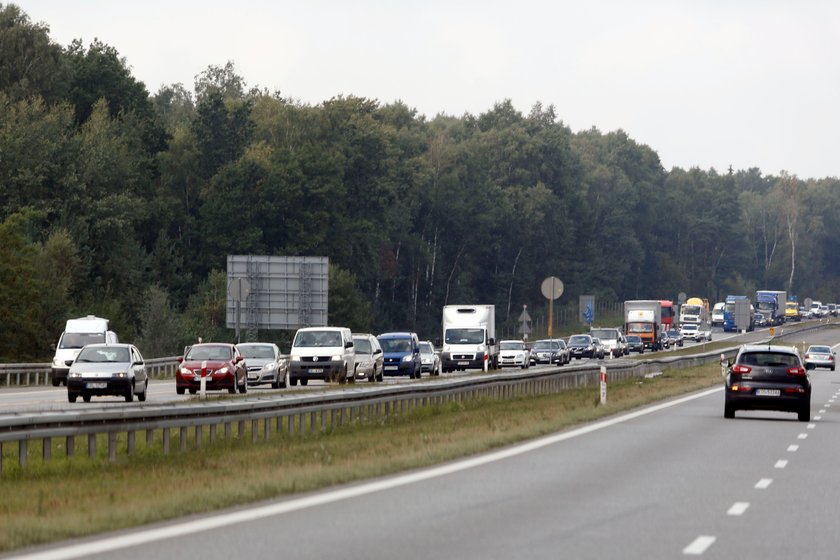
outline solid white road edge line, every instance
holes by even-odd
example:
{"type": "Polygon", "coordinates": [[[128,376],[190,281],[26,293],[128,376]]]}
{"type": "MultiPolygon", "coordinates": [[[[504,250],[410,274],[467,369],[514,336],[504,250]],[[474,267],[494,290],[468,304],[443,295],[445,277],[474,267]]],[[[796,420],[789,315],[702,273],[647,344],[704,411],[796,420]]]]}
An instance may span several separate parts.
{"type": "Polygon", "coordinates": [[[12,557],[19,560],[63,560],[85,557],[156,541],[214,529],[305,509],[390,489],[466,470],[526,453],[561,442],[585,435],[722,391],[722,386],[608,419],[502,450],[424,470],[335,490],[328,490],[317,494],[244,510],[221,514],[153,529],[139,530],[134,533],[12,557]]]}
{"type": "Polygon", "coordinates": [[[702,555],[715,541],[717,537],[711,536],[700,536],[682,551],[684,555],[702,555]]]}

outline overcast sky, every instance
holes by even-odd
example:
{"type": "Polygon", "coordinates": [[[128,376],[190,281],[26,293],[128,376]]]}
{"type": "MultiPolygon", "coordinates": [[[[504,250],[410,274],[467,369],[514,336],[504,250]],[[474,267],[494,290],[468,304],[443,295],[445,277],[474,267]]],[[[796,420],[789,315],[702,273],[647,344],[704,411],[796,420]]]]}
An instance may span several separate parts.
{"type": "Polygon", "coordinates": [[[525,114],[536,102],[555,106],[558,117],[574,131],[596,127],[604,132],[620,129],[658,153],[665,168],[742,169],[757,167],[766,175],[784,170],[801,178],[840,177],[840,86],[840,1],[723,0],[541,1],[298,0],[294,1],[147,0],[143,2],[104,0],[15,0],[31,20],[49,25],[52,39],[63,46],[80,37],[87,46],[95,37],[117,49],[152,94],[162,85],[181,82],[191,91],[195,76],[210,66],[232,61],[249,86],[258,86],[313,105],[340,94],[363,96],[385,103],[401,100],[424,116],[481,114],[506,98],[525,114]]]}

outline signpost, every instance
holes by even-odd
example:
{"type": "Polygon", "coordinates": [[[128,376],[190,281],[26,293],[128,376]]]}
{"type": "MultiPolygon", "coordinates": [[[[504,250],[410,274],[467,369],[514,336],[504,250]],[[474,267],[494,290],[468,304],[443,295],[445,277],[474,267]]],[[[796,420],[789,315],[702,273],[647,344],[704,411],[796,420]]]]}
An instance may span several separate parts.
{"type": "Polygon", "coordinates": [[[529,315],[527,311],[527,305],[523,305],[523,310],[518,319],[521,324],[520,326],[519,333],[523,335],[523,340],[527,340],[528,336],[531,332],[531,328],[530,324],[532,320],[529,315]]]}
{"type": "Polygon", "coordinates": [[[235,335],[238,343],[241,342],[240,337],[240,332],[241,302],[245,301],[250,294],[250,283],[247,278],[234,278],[230,283],[228,289],[228,293],[235,302],[235,335]]]}
{"type": "Polygon", "coordinates": [[[554,276],[551,276],[544,279],[541,285],[541,294],[549,300],[548,338],[552,338],[553,322],[553,301],[561,296],[564,290],[564,286],[562,281],[554,276]]]}
{"type": "Polygon", "coordinates": [[[601,366],[600,369],[599,379],[600,381],[600,404],[604,406],[607,402],[607,371],[605,366],[601,366]]]}

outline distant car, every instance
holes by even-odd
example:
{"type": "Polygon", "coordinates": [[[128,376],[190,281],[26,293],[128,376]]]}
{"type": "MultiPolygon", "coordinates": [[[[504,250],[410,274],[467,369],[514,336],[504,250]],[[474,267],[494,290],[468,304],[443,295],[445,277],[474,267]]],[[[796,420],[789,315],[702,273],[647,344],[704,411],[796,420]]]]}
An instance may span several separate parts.
{"type": "Polygon", "coordinates": [[[272,343],[242,343],[235,345],[245,361],[247,374],[247,385],[254,386],[268,384],[273,388],[285,388],[289,386],[289,370],[287,358],[282,355],[278,346],[272,343]]]}
{"type": "Polygon", "coordinates": [[[680,347],[684,346],[683,337],[677,329],[669,329],[666,333],[670,340],[671,344],[680,347]]]}
{"type": "Polygon", "coordinates": [[[636,335],[627,335],[626,338],[629,352],[637,352],[643,355],[645,346],[643,341],[640,336],[636,335]]]}
{"type": "Polygon", "coordinates": [[[118,343],[114,344],[99,343],[84,345],[68,371],[67,386],[68,401],[74,403],[80,395],[85,402],[90,402],[92,396],[119,396],[124,398],[126,402],[132,402],[135,396],[141,401],[146,401],[148,386],[148,378],[144,360],[138,349],[134,345],[118,343]]]}
{"type": "Polygon", "coordinates": [[[191,346],[185,355],[178,358],[179,365],[176,371],[176,394],[184,394],[187,390],[193,395],[199,390],[202,376],[206,377],[205,386],[206,390],[220,390],[227,389],[229,393],[234,394],[238,389],[240,393],[247,393],[247,375],[245,361],[241,354],[234,344],[226,343],[199,343],[191,346]]]}
{"type": "Polygon", "coordinates": [[[421,377],[421,362],[418,335],[412,332],[392,332],[378,335],[377,338],[384,352],[384,375],[408,375],[412,379],[421,377]]]}
{"type": "Polygon", "coordinates": [[[826,305],[830,316],[837,316],[838,312],[838,308],[837,304],[831,303],[827,304],[826,305]]]}
{"type": "Polygon", "coordinates": [[[595,359],[604,359],[608,351],[605,344],[601,340],[599,337],[592,337],[592,343],[595,348],[595,359]]]}
{"type": "Polygon", "coordinates": [[[769,326],[769,321],[767,317],[762,313],[754,313],[754,324],[756,328],[761,328],[769,326]]]}
{"type": "Polygon", "coordinates": [[[724,414],[725,418],[734,418],[736,410],[762,410],[785,411],[797,413],[799,421],[808,422],[810,417],[811,383],[806,369],[803,365],[798,352],[795,348],[765,344],[742,346],[733,362],[729,364],[725,382],[725,393],[724,414]]]}
{"type": "Polygon", "coordinates": [[[569,362],[569,357],[562,340],[558,339],[543,339],[535,341],[531,349],[529,360],[530,365],[550,364],[562,365],[569,362]]]}
{"type": "Polygon", "coordinates": [[[829,346],[817,345],[810,345],[805,354],[804,359],[805,365],[807,369],[813,369],[818,367],[831,369],[831,371],[835,371],[836,354],[829,346]]]}
{"type": "Polygon", "coordinates": [[[439,354],[435,352],[435,349],[433,343],[429,341],[420,341],[421,372],[426,372],[433,376],[440,376],[442,369],[442,363],[439,354]]]}
{"type": "Polygon", "coordinates": [[[596,357],[597,351],[593,343],[591,335],[585,334],[580,334],[569,337],[567,346],[569,347],[570,356],[579,359],[584,357],[588,358],[592,358],[596,357]]]}
{"type": "Polygon", "coordinates": [[[724,320],[724,316],[725,302],[719,302],[714,305],[711,315],[711,326],[723,326],[724,320]]]}
{"type": "Polygon", "coordinates": [[[711,341],[711,331],[707,330],[702,330],[698,324],[683,324],[680,329],[680,333],[684,340],[690,340],[696,342],[707,341],[711,341]]]}
{"type": "Polygon", "coordinates": [[[377,338],[371,334],[367,333],[352,333],[352,339],[354,344],[355,354],[355,372],[354,379],[367,379],[368,382],[383,381],[384,361],[384,354],[377,338]]]}
{"type": "Polygon", "coordinates": [[[519,367],[523,369],[530,367],[532,358],[530,350],[523,340],[502,340],[500,343],[499,368],[508,367],[519,367]]]}

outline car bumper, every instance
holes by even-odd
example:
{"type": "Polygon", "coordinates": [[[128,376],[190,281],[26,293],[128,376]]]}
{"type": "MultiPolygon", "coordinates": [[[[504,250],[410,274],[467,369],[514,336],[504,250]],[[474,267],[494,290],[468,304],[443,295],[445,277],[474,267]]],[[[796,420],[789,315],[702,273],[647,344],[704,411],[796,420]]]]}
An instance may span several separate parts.
{"type": "MultiPolygon", "coordinates": [[[[209,375],[205,377],[205,390],[220,390],[236,388],[235,375],[230,373],[219,375],[209,375]]],[[[176,375],[176,387],[188,389],[199,389],[201,384],[201,375],[189,377],[179,374],[176,375]]]]}
{"type": "Polygon", "coordinates": [[[462,369],[483,369],[484,365],[484,354],[450,354],[444,353],[442,356],[442,363],[443,369],[451,370],[462,369]]]}
{"type": "Polygon", "coordinates": [[[290,378],[294,380],[299,379],[320,379],[326,381],[337,378],[343,374],[344,365],[343,362],[333,361],[320,361],[316,363],[314,362],[291,363],[290,368],[290,378]]]}
{"type": "Polygon", "coordinates": [[[778,396],[757,396],[754,389],[747,393],[741,392],[735,393],[728,387],[726,388],[725,401],[726,405],[736,410],[756,410],[771,411],[798,412],[806,408],[810,407],[811,394],[810,389],[805,389],[800,393],[784,394],[784,388],[780,389],[781,394],[778,396]]]}
{"type": "Polygon", "coordinates": [[[272,384],[277,382],[278,377],[282,373],[277,369],[263,371],[261,367],[260,369],[249,370],[247,373],[247,379],[248,385],[253,385],[272,384]]]}
{"type": "Polygon", "coordinates": [[[128,392],[132,380],[129,378],[68,378],[67,383],[68,393],[76,394],[99,395],[109,395],[122,396],[128,392]]]}
{"type": "Polygon", "coordinates": [[[521,367],[527,365],[529,361],[524,355],[512,356],[508,356],[500,355],[498,365],[501,367],[505,366],[509,366],[513,367],[516,366],[521,367]]]}
{"type": "Polygon", "coordinates": [[[805,362],[806,365],[811,364],[818,368],[828,368],[833,369],[835,366],[835,362],[831,360],[822,360],[806,359],[805,362]]]}
{"type": "Polygon", "coordinates": [[[401,361],[398,363],[384,363],[383,370],[384,375],[392,376],[403,375],[413,375],[415,370],[415,362],[405,362],[401,361]]]}

